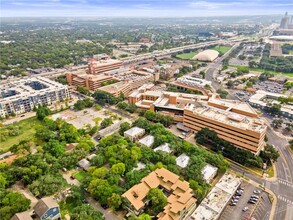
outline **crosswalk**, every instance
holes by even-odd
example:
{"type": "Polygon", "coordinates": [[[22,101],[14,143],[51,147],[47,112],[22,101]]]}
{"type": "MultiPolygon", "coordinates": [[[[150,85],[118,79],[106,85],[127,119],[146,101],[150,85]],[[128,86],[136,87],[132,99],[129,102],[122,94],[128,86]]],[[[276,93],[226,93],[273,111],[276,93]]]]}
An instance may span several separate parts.
{"type": "Polygon", "coordinates": [[[285,180],[279,179],[278,178],[278,182],[282,184],[293,188],[293,184],[285,180]]]}
{"type": "Polygon", "coordinates": [[[287,203],[288,204],[289,204],[293,205],[293,201],[290,200],[283,196],[279,195],[278,194],[278,199],[287,203]]]}

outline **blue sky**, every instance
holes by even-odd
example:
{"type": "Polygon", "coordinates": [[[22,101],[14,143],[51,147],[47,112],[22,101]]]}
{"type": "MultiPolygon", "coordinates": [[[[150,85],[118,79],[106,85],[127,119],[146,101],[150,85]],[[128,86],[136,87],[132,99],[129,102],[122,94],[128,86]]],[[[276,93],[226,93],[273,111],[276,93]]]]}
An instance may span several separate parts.
{"type": "Polygon", "coordinates": [[[282,14],[286,11],[293,12],[293,0],[1,0],[1,9],[0,14],[4,17],[15,17],[50,16],[70,16],[74,17],[81,16],[108,16],[157,17],[181,17],[214,16],[237,15],[282,14]]]}

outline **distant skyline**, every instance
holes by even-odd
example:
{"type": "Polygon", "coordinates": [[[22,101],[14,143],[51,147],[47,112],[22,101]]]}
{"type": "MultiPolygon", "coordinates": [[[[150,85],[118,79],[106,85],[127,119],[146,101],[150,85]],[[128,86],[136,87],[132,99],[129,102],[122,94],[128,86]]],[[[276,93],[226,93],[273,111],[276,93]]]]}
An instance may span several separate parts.
{"type": "Polygon", "coordinates": [[[287,10],[290,14],[293,10],[293,0],[254,0],[250,1],[244,0],[163,0],[1,0],[1,9],[0,13],[2,17],[41,17],[45,16],[56,17],[79,17],[83,16],[108,17],[179,17],[216,16],[254,15],[284,14],[287,10]]]}

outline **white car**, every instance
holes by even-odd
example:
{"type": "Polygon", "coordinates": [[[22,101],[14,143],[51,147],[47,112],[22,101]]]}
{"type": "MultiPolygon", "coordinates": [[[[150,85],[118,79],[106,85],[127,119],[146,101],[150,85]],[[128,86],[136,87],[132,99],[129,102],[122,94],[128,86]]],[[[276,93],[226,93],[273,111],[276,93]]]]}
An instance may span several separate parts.
{"type": "Polygon", "coordinates": [[[244,212],[248,211],[249,208],[248,207],[244,207],[242,211],[244,212]]]}

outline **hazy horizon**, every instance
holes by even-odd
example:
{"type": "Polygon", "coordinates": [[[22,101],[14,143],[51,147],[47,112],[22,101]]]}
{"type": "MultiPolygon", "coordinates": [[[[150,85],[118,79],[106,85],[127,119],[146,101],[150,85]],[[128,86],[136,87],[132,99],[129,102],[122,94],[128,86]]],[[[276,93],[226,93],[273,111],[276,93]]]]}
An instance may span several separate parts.
{"type": "Polygon", "coordinates": [[[1,0],[1,17],[149,17],[160,17],[164,18],[179,17],[211,17],[234,16],[248,16],[279,15],[283,14],[287,11],[290,13],[293,9],[293,2],[289,0],[277,1],[279,0],[256,0],[252,2],[248,2],[244,0],[209,0],[205,1],[189,0],[114,0],[110,1],[104,0],[1,0]]]}

